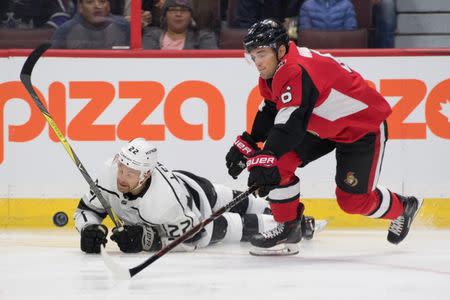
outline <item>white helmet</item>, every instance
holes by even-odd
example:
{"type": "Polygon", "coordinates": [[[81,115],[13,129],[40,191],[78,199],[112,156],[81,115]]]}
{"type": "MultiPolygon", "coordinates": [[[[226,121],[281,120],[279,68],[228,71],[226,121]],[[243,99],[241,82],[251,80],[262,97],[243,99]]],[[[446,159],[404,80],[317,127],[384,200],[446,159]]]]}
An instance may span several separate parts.
{"type": "Polygon", "coordinates": [[[157,151],[156,147],[149,142],[142,138],[137,138],[130,141],[129,143],[122,147],[120,153],[119,151],[118,159],[121,163],[132,169],[140,171],[140,181],[139,185],[143,183],[145,176],[153,171],[157,164],[157,151]]]}

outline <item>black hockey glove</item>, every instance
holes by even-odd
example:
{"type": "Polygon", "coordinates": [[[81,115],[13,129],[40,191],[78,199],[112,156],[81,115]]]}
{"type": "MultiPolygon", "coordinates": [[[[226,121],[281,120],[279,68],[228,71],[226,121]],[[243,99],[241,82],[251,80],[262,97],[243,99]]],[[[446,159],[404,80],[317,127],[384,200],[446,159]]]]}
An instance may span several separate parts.
{"type": "Polygon", "coordinates": [[[81,240],[80,242],[81,250],[87,253],[100,253],[100,248],[103,243],[104,246],[107,242],[106,235],[107,237],[108,230],[106,226],[102,224],[91,224],[82,229],[81,234],[81,240]]]}
{"type": "Polygon", "coordinates": [[[247,166],[249,173],[248,186],[254,186],[258,187],[257,193],[259,197],[264,197],[268,195],[270,191],[278,186],[280,182],[281,178],[277,165],[277,159],[272,152],[265,150],[257,151],[254,156],[250,158],[247,162],[247,166]]]}
{"type": "Polygon", "coordinates": [[[125,225],[122,231],[120,231],[115,227],[112,231],[111,240],[115,241],[118,245],[121,251],[125,253],[137,253],[143,251],[153,251],[161,249],[161,241],[156,231],[149,227],[143,227],[139,225],[125,225]]]}
{"type": "Polygon", "coordinates": [[[242,135],[238,136],[234,144],[230,149],[226,156],[226,166],[228,169],[228,173],[235,179],[237,179],[237,176],[245,169],[246,165],[247,158],[252,156],[258,148],[256,144],[253,140],[251,135],[244,131],[242,135]]]}

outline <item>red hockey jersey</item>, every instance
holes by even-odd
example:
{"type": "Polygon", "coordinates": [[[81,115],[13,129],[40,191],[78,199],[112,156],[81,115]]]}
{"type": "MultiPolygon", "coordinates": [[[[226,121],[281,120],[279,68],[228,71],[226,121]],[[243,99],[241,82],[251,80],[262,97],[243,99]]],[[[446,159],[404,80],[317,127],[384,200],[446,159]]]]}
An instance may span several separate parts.
{"type": "MultiPolygon", "coordinates": [[[[291,41],[288,53],[280,63],[274,77],[270,80],[259,79],[259,87],[261,95],[267,100],[274,103],[277,111],[274,121],[274,126],[268,135],[266,144],[271,142],[271,135],[277,134],[273,128],[280,128],[285,132],[294,131],[295,133],[285,136],[297,136],[301,139],[306,131],[316,134],[321,138],[343,143],[350,143],[355,141],[370,132],[377,132],[381,123],[391,114],[391,107],[382,96],[365,82],[361,75],[337,60],[329,54],[325,54],[306,48],[299,48],[291,41]],[[301,131],[298,127],[304,127],[301,131]]],[[[291,149],[284,149],[276,152],[284,152],[291,149]]],[[[280,143],[278,137],[276,143],[280,143]]]]}

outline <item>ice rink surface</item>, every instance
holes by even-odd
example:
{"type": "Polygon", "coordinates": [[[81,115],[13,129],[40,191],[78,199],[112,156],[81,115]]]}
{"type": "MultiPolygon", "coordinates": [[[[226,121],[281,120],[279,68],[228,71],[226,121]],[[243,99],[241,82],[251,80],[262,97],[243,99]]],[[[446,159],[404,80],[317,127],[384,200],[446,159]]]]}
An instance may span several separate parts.
{"type": "MultiPolygon", "coordinates": [[[[249,244],[224,244],[200,250],[194,253],[169,253],[130,280],[120,281],[114,279],[106,268],[100,255],[85,255],[79,249],[79,237],[77,232],[65,230],[39,231],[18,231],[0,230],[0,299],[75,299],[79,300],[94,299],[119,299],[123,300],[142,299],[206,299],[259,299],[311,300],[316,299],[347,299],[369,300],[392,299],[419,300],[450,299],[450,230],[413,230],[402,244],[395,246],[386,242],[386,231],[340,231],[326,230],[318,234],[314,240],[302,242],[300,255],[284,257],[255,257],[248,254],[249,244]]],[[[133,267],[149,257],[149,253],[123,254],[109,241],[107,249],[114,260],[127,267],[133,267]]]]}

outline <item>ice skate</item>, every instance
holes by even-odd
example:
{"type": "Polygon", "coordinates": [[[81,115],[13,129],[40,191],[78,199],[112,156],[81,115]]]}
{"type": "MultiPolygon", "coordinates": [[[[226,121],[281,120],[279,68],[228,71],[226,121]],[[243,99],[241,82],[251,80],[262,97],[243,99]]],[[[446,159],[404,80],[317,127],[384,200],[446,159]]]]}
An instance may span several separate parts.
{"type": "Polygon", "coordinates": [[[311,240],[314,236],[314,234],[316,234],[322,231],[327,226],[328,222],[325,220],[315,220],[315,218],[314,217],[304,216],[302,220],[302,237],[306,240],[311,240]]]}
{"type": "MultiPolygon", "coordinates": [[[[316,220],[314,217],[305,215],[303,219],[302,220],[302,237],[307,240],[311,240],[313,238],[314,234],[314,233],[318,233],[324,230],[325,227],[327,226],[328,222],[327,220],[316,220]]],[[[272,215],[272,210],[268,207],[264,210],[263,214],[265,214],[272,215]]]]}
{"type": "Polygon", "coordinates": [[[402,215],[401,215],[391,222],[388,232],[387,240],[393,244],[399,244],[407,235],[414,219],[421,207],[424,199],[420,199],[413,197],[399,197],[404,206],[404,211],[402,215]]]}
{"type": "Polygon", "coordinates": [[[249,251],[251,255],[260,256],[273,256],[294,255],[299,253],[299,249],[298,245],[302,238],[302,223],[304,206],[301,203],[298,208],[297,218],[291,221],[280,223],[273,229],[254,235],[250,241],[253,248],[249,251]]]}

